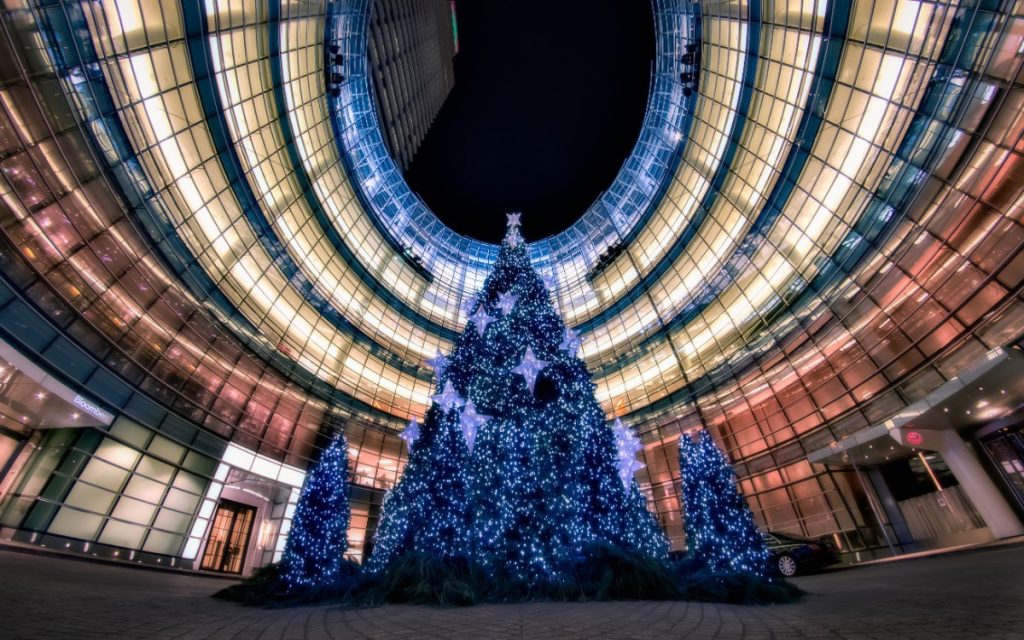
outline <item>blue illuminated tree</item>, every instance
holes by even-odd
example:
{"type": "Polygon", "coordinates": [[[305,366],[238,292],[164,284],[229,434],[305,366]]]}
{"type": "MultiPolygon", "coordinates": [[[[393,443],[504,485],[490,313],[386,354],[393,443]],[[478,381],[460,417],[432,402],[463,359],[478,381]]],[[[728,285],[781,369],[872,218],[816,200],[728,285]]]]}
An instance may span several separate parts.
{"type": "Polygon", "coordinates": [[[695,569],[701,569],[716,575],[745,574],[763,576],[767,574],[769,557],[763,537],[755,523],[747,502],[737,489],[735,474],[724,454],[717,446],[708,431],[702,429],[696,442],[686,433],[680,437],[680,464],[682,477],[687,551],[695,569]]]}
{"type": "Polygon", "coordinates": [[[350,517],[347,444],[343,436],[339,434],[322,453],[318,462],[308,471],[292,521],[282,561],[282,572],[289,591],[335,587],[339,584],[342,574],[343,556],[348,546],[347,534],[350,517]]]}
{"type": "Polygon", "coordinates": [[[639,464],[635,459],[640,443],[619,423],[610,428],[595,397],[595,387],[583,361],[577,355],[581,342],[575,332],[567,330],[551,301],[547,283],[535,272],[518,230],[518,214],[511,214],[509,233],[502,245],[495,265],[478,295],[462,307],[469,321],[449,358],[440,354],[429,362],[436,372],[437,390],[421,430],[414,422],[404,435],[411,452],[401,480],[386,498],[369,568],[379,572],[404,553],[423,552],[438,558],[466,558],[483,567],[491,576],[530,584],[559,578],[560,572],[590,544],[603,543],[650,558],[665,558],[668,544],[632,477],[639,464]]]}

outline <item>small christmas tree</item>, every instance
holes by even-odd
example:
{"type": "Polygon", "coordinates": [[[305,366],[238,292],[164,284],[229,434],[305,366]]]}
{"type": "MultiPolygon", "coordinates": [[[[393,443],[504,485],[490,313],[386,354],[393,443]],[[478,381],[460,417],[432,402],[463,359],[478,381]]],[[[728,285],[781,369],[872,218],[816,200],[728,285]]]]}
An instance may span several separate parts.
{"type": "Polygon", "coordinates": [[[736,476],[724,455],[706,430],[702,430],[696,443],[686,433],[680,437],[680,462],[683,486],[685,528],[688,553],[696,569],[702,569],[716,575],[745,574],[764,576],[767,572],[769,556],[763,537],[756,525],[748,505],[736,487],[736,476]]]}
{"type": "Polygon", "coordinates": [[[333,587],[339,584],[344,554],[348,548],[347,534],[350,518],[347,443],[340,433],[322,453],[320,460],[308,471],[292,522],[282,562],[284,578],[290,591],[333,587]]]}
{"type": "Polygon", "coordinates": [[[549,284],[534,271],[518,228],[518,214],[509,215],[509,230],[494,268],[479,294],[462,307],[469,321],[449,358],[439,354],[429,362],[436,372],[438,392],[421,428],[413,422],[403,435],[411,451],[402,479],[385,500],[369,568],[376,573],[402,554],[418,551],[439,559],[466,558],[481,566],[492,576],[528,583],[557,578],[561,567],[574,560],[588,544],[602,543],[655,559],[667,554],[665,535],[646,508],[633,476],[640,442],[618,421],[614,431],[606,422],[585,364],[577,355],[581,341],[576,333],[566,328],[550,300],[549,284]]]}

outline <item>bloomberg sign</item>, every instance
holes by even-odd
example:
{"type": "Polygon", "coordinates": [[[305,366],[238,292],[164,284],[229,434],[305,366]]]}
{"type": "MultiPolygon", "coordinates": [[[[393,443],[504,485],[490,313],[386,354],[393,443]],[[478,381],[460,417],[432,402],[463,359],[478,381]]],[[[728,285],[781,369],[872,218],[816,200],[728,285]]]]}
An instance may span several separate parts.
{"type": "Polygon", "coordinates": [[[73,399],[73,404],[90,415],[106,423],[112,422],[113,416],[97,406],[89,400],[80,395],[75,395],[73,399]]]}

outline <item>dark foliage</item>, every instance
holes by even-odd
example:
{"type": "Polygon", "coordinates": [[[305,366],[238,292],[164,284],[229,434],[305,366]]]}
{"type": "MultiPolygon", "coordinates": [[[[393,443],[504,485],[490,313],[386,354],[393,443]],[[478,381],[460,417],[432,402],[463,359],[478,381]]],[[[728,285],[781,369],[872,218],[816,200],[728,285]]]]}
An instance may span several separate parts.
{"type": "Polygon", "coordinates": [[[212,597],[251,606],[283,607],[326,602],[350,602],[364,580],[359,564],[349,560],[342,560],[337,579],[333,584],[319,587],[299,588],[290,587],[284,576],[283,564],[277,563],[255,570],[251,577],[239,584],[232,585],[215,593],[212,597]]]}
{"type": "Polygon", "coordinates": [[[442,559],[425,554],[409,553],[394,560],[382,574],[369,579],[364,585],[359,597],[360,602],[368,605],[391,604],[424,604],[444,607],[476,605],[491,600],[491,585],[485,573],[476,565],[462,558],[442,559]]]}
{"type": "Polygon", "coordinates": [[[386,604],[414,604],[447,607],[471,606],[479,604],[536,601],[576,602],[624,600],[682,600],[754,604],[792,603],[804,593],[794,585],[778,578],[762,578],[748,574],[717,576],[701,571],[694,572],[690,562],[667,563],[608,544],[596,544],[589,547],[558,573],[561,577],[558,582],[530,583],[512,578],[491,579],[480,566],[461,558],[442,559],[425,554],[410,553],[395,559],[384,571],[373,574],[362,573],[354,563],[345,562],[342,580],[332,587],[289,593],[276,565],[259,570],[247,581],[218,592],[215,597],[248,605],[276,607],[320,603],[333,603],[355,607],[378,606],[386,604]]]}

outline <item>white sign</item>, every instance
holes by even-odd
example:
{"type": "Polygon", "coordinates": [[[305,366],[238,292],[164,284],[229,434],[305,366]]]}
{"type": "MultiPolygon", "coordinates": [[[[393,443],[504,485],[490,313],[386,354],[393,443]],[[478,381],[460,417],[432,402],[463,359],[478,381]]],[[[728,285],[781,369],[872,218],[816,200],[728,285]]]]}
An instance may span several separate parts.
{"type": "Polygon", "coordinates": [[[80,395],[75,395],[72,403],[87,413],[100,420],[108,423],[112,420],[112,416],[98,407],[87,399],[80,395]]]}

